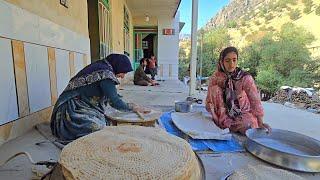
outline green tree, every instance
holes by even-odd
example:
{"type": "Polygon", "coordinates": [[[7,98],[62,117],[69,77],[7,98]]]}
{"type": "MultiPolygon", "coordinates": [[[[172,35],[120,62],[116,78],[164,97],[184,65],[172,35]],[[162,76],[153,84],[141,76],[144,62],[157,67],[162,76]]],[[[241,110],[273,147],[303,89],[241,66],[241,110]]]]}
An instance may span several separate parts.
{"type": "Polygon", "coordinates": [[[273,33],[268,33],[270,34],[266,34],[261,40],[257,40],[248,46],[243,49],[240,53],[241,54],[239,57],[239,66],[243,68],[249,72],[254,78],[257,76],[259,67],[262,61],[262,56],[261,51],[268,45],[273,42],[272,36],[273,38],[273,33]]]}
{"type": "Polygon", "coordinates": [[[278,72],[271,68],[261,68],[256,78],[257,85],[261,91],[272,94],[276,92],[278,90],[282,83],[282,76],[278,72]]]}
{"type": "MultiPolygon", "coordinates": [[[[226,28],[216,28],[209,31],[204,32],[203,41],[203,52],[202,56],[203,62],[202,68],[203,66],[202,72],[203,76],[211,76],[214,71],[216,67],[216,63],[218,62],[219,54],[222,49],[230,44],[230,39],[231,39],[226,28]]],[[[200,47],[199,46],[198,49],[198,53],[200,49],[200,47]]]]}
{"type": "Polygon", "coordinates": [[[280,39],[291,41],[296,41],[298,44],[300,41],[300,45],[304,47],[312,43],[315,39],[314,35],[308,31],[303,27],[297,26],[295,24],[291,23],[286,23],[282,25],[281,30],[278,36],[280,37],[280,39]]]}
{"type": "Polygon", "coordinates": [[[302,68],[298,68],[290,71],[290,74],[288,78],[287,79],[286,83],[292,85],[290,86],[307,87],[312,87],[314,82],[313,79],[314,76],[312,72],[302,68]]]}
{"type": "Polygon", "coordinates": [[[180,80],[183,80],[183,77],[188,76],[189,76],[188,67],[189,67],[190,59],[190,54],[187,53],[188,49],[190,49],[191,43],[191,41],[189,40],[183,40],[183,45],[180,45],[179,50],[179,75],[178,75],[180,80]]]}
{"type": "Polygon", "coordinates": [[[302,27],[298,27],[291,23],[288,23],[283,25],[280,32],[272,34],[273,33],[266,34],[262,39],[254,41],[252,44],[243,49],[242,53],[242,58],[240,55],[239,65],[250,72],[256,79],[259,87],[263,91],[271,94],[275,92],[280,86],[285,85],[294,86],[311,87],[316,83],[320,81],[320,62],[314,60],[310,57],[310,53],[307,46],[315,40],[314,36],[302,27]]]}

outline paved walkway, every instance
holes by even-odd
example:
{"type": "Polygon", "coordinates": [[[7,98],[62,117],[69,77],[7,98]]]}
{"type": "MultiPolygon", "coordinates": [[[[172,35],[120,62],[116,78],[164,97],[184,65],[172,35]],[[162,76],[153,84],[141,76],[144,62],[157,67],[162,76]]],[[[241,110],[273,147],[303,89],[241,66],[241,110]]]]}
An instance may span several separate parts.
{"type": "MultiPolygon", "coordinates": [[[[159,107],[164,110],[168,110],[173,108],[175,100],[184,100],[188,95],[188,89],[182,82],[170,80],[171,81],[160,82],[160,86],[150,87],[142,87],[129,84],[120,86],[118,93],[127,101],[147,106],[159,107]]],[[[265,121],[271,125],[274,128],[286,129],[304,134],[320,140],[320,131],[317,129],[320,128],[320,115],[296,109],[289,108],[282,105],[270,103],[263,103],[265,110],[265,121]]],[[[7,143],[0,147],[0,164],[4,162],[10,156],[18,152],[27,151],[34,157],[35,161],[42,160],[46,160],[50,158],[57,160],[61,151],[51,143],[42,143],[36,146],[36,143],[46,140],[35,129],[18,138],[7,143]]],[[[200,153],[199,155],[205,166],[207,179],[219,179],[225,175],[248,164],[266,164],[247,153],[222,153],[218,155],[207,153],[200,153]]],[[[30,179],[34,176],[33,172],[35,167],[30,164],[25,157],[21,156],[11,161],[6,166],[0,167],[0,179],[30,179]]],[[[298,173],[308,179],[320,179],[320,174],[304,174],[298,173]]],[[[205,93],[197,93],[195,96],[204,100],[206,95],[205,93]]]]}
{"type": "MultiPolygon", "coordinates": [[[[273,128],[284,129],[304,134],[314,138],[320,140],[320,115],[308,112],[303,110],[291,108],[284,106],[280,104],[264,102],[263,105],[265,112],[264,121],[270,124],[273,128]]],[[[119,93],[124,96],[124,99],[139,104],[148,106],[153,105],[174,106],[174,100],[184,100],[188,95],[188,88],[184,84],[179,81],[170,80],[170,81],[161,82],[161,86],[147,86],[149,87],[136,86],[132,84],[127,84],[121,87],[120,88],[119,93]]],[[[199,93],[197,90],[195,97],[202,98],[204,101],[206,96],[206,91],[199,93]]]]}
{"type": "MultiPolygon", "coordinates": [[[[280,104],[270,103],[263,103],[265,114],[265,122],[269,123],[274,128],[289,130],[307,135],[316,139],[320,140],[320,115],[297,109],[286,107],[280,104]]],[[[128,84],[122,87],[123,90],[118,91],[126,99],[133,102],[148,106],[155,105],[174,106],[174,100],[184,100],[188,95],[188,89],[180,81],[166,81],[161,83],[161,86],[157,87],[137,87],[132,84],[128,84]]],[[[204,164],[206,172],[206,179],[219,179],[238,169],[250,164],[251,165],[263,164],[269,166],[271,166],[248,153],[225,153],[215,154],[204,152],[206,153],[199,153],[199,156],[202,160],[204,164]]],[[[320,174],[293,172],[307,179],[320,179],[320,174]]],[[[195,96],[204,100],[206,96],[206,92],[196,93],[195,96]]]]}

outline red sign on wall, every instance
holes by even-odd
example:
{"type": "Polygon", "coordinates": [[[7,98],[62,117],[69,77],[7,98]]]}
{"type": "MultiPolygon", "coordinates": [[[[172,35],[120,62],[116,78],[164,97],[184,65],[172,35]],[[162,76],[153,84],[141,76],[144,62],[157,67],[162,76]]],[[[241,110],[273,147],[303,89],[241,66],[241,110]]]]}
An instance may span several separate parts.
{"type": "Polygon", "coordinates": [[[174,35],[174,29],[163,29],[163,35],[174,35]]]}

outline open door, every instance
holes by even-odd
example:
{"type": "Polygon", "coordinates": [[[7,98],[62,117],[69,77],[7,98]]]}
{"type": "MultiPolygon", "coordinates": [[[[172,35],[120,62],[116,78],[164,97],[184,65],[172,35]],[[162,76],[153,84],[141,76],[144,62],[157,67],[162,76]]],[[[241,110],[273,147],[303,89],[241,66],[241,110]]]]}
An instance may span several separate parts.
{"type": "Polygon", "coordinates": [[[134,30],[134,42],[135,40],[134,47],[134,70],[139,66],[139,62],[141,58],[150,58],[152,54],[156,55],[157,57],[157,37],[158,39],[157,32],[157,27],[135,27],[134,30]]]}

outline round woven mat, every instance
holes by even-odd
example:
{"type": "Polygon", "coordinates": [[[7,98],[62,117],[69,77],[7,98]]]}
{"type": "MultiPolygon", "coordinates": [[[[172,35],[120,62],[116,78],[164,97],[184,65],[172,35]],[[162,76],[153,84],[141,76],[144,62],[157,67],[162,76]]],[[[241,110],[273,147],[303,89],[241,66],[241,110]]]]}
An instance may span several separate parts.
{"type": "Polygon", "coordinates": [[[168,134],[161,129],[137,126],[109,126],[102,130],[78,139],[66,146],[62,151],[59,162],[61,164],[63,173],[66,179],[200,179],[200,168],[195,155],[188,143],[184,140],[168,134]]]}

